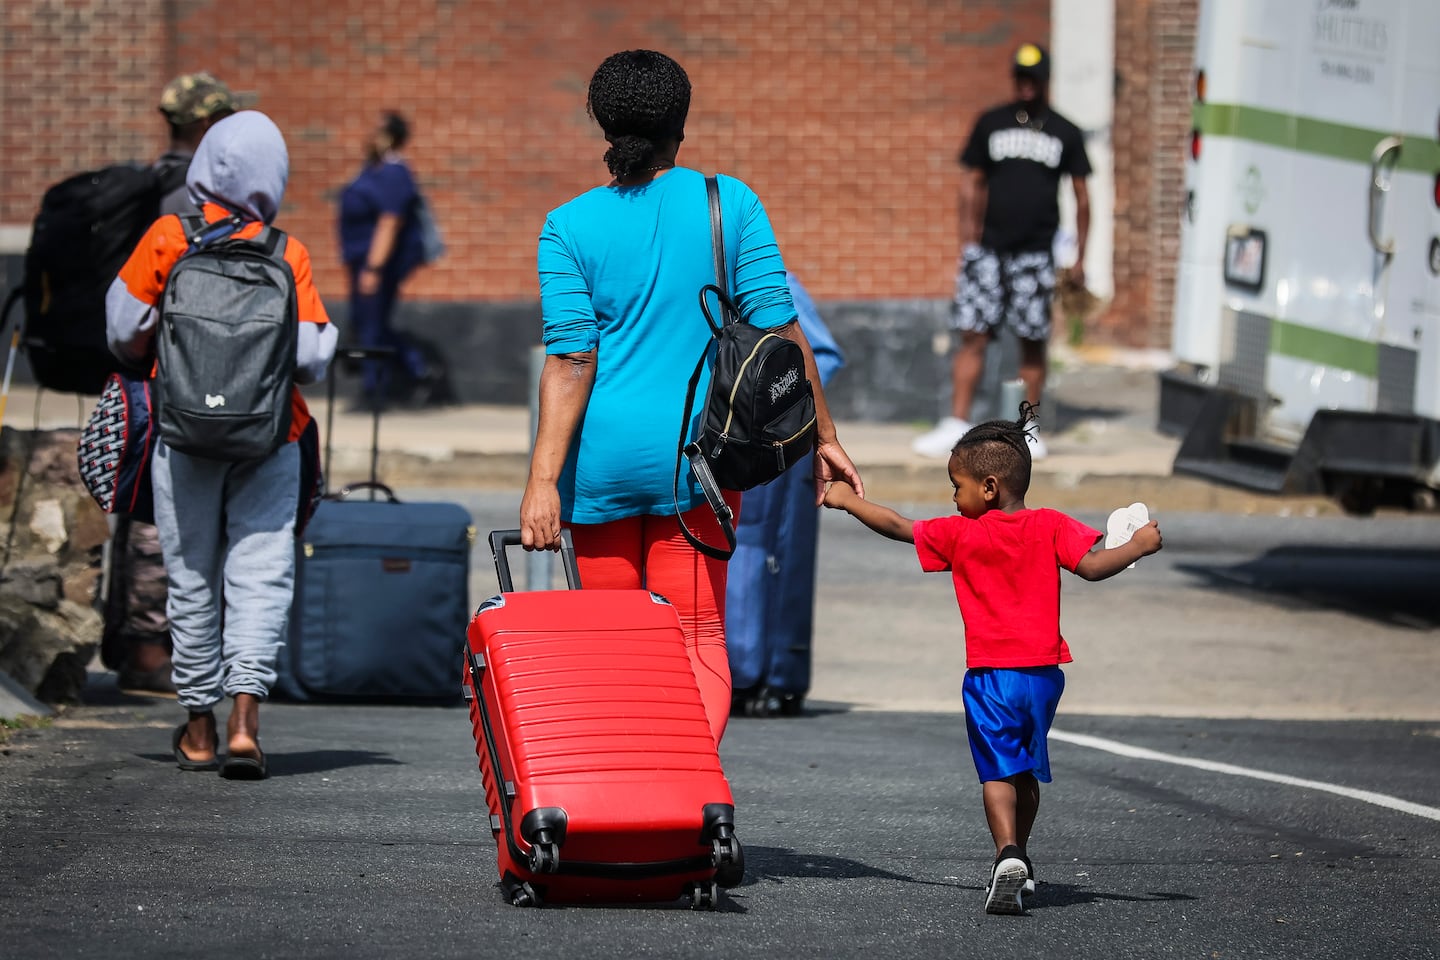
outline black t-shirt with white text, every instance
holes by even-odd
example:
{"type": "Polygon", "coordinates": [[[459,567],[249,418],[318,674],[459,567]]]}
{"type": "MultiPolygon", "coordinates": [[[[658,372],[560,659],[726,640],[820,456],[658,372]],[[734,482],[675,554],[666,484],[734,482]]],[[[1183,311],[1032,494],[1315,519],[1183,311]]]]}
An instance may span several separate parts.
{"type": "Polygon", "coordinates": [[[961,154],[960,164],[985,173],[988,191],[981,244],[991,250],[1005,253],[1050,251],[1059,225],[1058,189],[1061,176],[1084,177],[1092,173],[1081,131],[1072,123],[1048,107],[1042,107],[1038,116],[1029,115],[1018,102],[989,110],[980,116],[961,154]]]}

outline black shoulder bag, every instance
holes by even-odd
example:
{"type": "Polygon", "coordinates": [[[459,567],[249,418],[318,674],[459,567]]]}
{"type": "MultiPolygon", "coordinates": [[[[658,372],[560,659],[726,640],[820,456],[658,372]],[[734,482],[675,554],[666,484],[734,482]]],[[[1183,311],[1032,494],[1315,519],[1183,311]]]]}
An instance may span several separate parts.
{"type": "Polygon", "coordinates": [[[736,548],[733,513],[724,501],[720,490],[744,491],[773,480],[814,450],[816,416],[812,387],[806,375],[803,351],[796,342],[744,321],[729,295],[718,181],[712,176],[706,178],[717,282],[700,288],[699,303],[715,341],[709,389],[696,439],[687,443],[696,390],[710,351],[703,352],[689,381],[678,445],[674,488],[676,512],[679,517],[678,490],[682,459],[686,459],[723,531],[727,549],[701,542],[681,519],[681,532],[697,550],[715,559],[728,560],[736,548]],[[719,307],[721,321],[717,323],[711,308],[711,294],[719,307]]]}

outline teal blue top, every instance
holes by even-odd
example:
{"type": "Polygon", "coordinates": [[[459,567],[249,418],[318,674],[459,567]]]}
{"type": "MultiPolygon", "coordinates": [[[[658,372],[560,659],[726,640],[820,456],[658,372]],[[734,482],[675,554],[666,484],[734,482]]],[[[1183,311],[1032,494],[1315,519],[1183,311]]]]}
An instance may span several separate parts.
{"type": "MultiPolygon", "coordinates": [[[[552,355],[598,350],[594,387],[559,484],[564,522],[596,523],[640,515],[669,515],[675,510],[672,486],[687,385],[696,363],[713,339],[699,304],[700,288],[716,281],[704,174],[678,166],[642,186],[593,188],[550,213],[538,241],[538,264],[545,351],[552,355]]],[[[771,329],[797,320],[774,230],[758,197],[743,181],[719,176],[730,292],[743,316],[757,326],[771,329]]],[[[678,504],[683,511],[704,502],[687,469],[682,470],[678,504]]],[[[687,440],[691,435],[708,386],[708,366],[698,387],[687,440]]]]}

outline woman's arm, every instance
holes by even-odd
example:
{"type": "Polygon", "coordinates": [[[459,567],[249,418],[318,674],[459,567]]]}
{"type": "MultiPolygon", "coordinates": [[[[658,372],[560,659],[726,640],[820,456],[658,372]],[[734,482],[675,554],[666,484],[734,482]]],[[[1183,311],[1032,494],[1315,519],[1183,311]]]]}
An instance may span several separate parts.
{"type": "Polygon", "coordinates": [[[522,544],[526,550],[559,549],[561,508],[558,484],[573,438],[590,397],[595,378],[597,351],[546,356],[540,377],[538,423],[520,515],[522,544]]]}
{"type": "Polygon", "coordinates": [[[380,284],[380,277],[393,252],[401,224],[401,217],[394,213],[381,213],[378,217],[366,259],[360,270],[358,281],[360,293],[369,296],[377,292],[380,284]]]}
{"type": "Polygon", "coordinates": [[[729,209],[739,208],[738,243],[734,253],[733,289],[736,305],[746,320],[792,340],[800,346],[805,359],[806,374],[812,385],[817,417],[814,467],[817,505],[822,501],[825,483],[840,480],[851,486],[863,497],[863,485],[857,469],[838,441],[812,348],[799,323],[776,238],[764,207],[757,196],[744,183],[728,178],[721,178],[722,194],[730,197],[729,209]]]}
{"type": "Polygon", "coordinates": [[[864,496],[863,483],[857,469],[838,441],[835,426],[829,410],[813,350],[798,320],[773,330],[778,335],[786,337],[799,345],[804,357],[806,375],[811,383],[816,410],[816,439],[814,469],[817,505],[823,501],[826,485],[835,480],[853,488],[860,498],[864,496]]]}

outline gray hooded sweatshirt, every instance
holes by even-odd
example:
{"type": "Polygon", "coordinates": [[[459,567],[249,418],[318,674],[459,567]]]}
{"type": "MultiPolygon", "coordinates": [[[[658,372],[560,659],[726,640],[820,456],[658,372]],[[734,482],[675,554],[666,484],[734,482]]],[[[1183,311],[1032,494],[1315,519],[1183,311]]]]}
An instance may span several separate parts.
{"type": "MultiPolygon", "coordinates": [[[[218,122],[207,131],[192,160],[186,180],[190,197],[197,207],[210,202],[242,216],[245,220],[272,223],[279,211],[288,179],[288,151],[281,131],[269,117],[257,111],[241,111],[218,122]]],[[[150,355],[159,311],[134,295],[118,277],[107,292],[107,338],[111,351],[127,363],[143,363],[150,355]]],[[[333,323],[302,322],[296,352],[296,381],[304,383],[322,379],[335,350],[339,332],[333,323]]]]}

